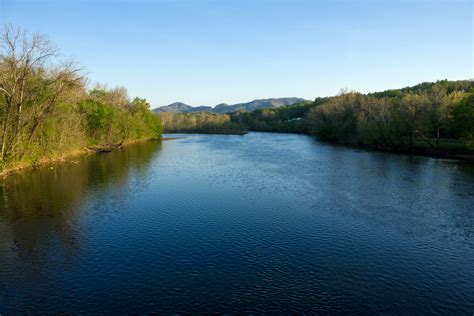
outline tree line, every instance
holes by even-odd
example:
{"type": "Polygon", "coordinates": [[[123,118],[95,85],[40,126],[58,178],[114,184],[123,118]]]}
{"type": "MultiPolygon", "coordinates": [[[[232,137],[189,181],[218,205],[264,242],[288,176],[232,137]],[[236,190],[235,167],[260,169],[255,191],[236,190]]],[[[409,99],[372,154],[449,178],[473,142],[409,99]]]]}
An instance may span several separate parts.
{"type": "Polygon", "coordinates": [[[166,131],[170,132],[187,133],[198,133],[221,134],[233,134],[242,132],[244,128],[242,125],[232,121],[232,116],[228,114],[219,114],[207,112],[187,113],[181,113],[163,112],[159,114],[164,127],[166,127],[166,131]]]}
{"type": "Polygon", "coordinates": [[[444,80],[433,83],[424,83],[411,87],[366,94],[350,91],[343,91],[337,96],[322,98],[316,98],[314,102],[309,102],[273,109],[262,109],[251,112],[241,111],[225,115],[161,113],[165,130],[172,132],[177,131],[210,132],[215,130],[228,131],[259,131],[301,133],[312,135],[324,140],[396,150],[466,150],[474,148],[474,82],[469,80],[457,81],[444,80]]]}
{"type": "Polygon", "coordinates": [[[52,158],[85,148],[96,146],[105,146],[143,139],[160,137],[162,129],[160,119],[150,111],[148,101],[140,98],[130,99],[126,89],[121,87],[110,89],[99,86],[89,90],[87,80],[72,62],[63,61],[58,51],[46,37],[40,34],[31,34],[7,24],[0,33],[0,171],[22,164],[33,164],[45,158],[52,158]]]}
{"type": "Polygon", "coordinates": [[[412,150],[418,148],[442,149],[443,141],[462,140],[466,146],[472,147],[474,138],[474,114],[473,91],[474,83],[470,81],[445,81],[433,83],[425,83],[408,88],[364,95],[359,93],[347,92],[329,99],[320,106],[310,110],[307,117],[312,133],[324,139],[364,145],[373,145],[387,148],[412,150]]]}

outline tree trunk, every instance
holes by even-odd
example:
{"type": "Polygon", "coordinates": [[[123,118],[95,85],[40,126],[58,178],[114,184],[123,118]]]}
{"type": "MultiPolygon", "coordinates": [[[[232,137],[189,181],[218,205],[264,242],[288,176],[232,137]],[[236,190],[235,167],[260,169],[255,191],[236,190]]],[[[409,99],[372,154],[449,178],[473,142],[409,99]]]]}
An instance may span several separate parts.
{"type": "Polygon", "coordinates": [[[4,119],[2,129],[2,137],[1,156],[1,160],[3,161],[5,160],[6,152],[6,145],[7,139],[8,125],[10,114],[10,107],[7,102],[7,107],[6,116],[4,119]]]}
{"type": "Polygon", "coordinates": [[[437,126],[437,130],[436,141],[436,145],[439,150],[440,146],[440,125],[438,121],[437,126]]]}

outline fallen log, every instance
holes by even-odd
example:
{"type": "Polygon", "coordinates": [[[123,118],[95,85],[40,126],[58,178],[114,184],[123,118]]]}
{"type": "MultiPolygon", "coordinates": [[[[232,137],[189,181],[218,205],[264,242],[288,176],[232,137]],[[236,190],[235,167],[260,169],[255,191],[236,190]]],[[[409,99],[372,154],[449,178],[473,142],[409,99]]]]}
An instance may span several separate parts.
{"type": "Polygon", "coordinates": [[[110,152],[117,148],[108,145],[106,146],[94,146],[84,147],[86,151],[97,153],[103,153],[110,152]]]}

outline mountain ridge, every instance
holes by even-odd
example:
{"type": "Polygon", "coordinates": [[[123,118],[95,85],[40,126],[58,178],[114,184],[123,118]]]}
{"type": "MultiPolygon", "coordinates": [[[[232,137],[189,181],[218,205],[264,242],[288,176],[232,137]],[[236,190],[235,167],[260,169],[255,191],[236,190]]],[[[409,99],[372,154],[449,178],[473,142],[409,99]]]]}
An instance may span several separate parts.
{"type": "Polygon", "coordinates": [[[295,97],[281,97],[283,98],[278,98],[256,99],[248,102],[232,104],[221,103],[214,106],[214,107],[203,105],[194,107],[182,102],[175,102],[168,105],[159,107],[152,110],[153,112],[158,113],[168,112],[177,113],[192,113],[201,112],[224,113],[230,113],[242,110],[252,111],[257,109],[274,108],[291,105],[307,101],[306,99],[295,97]]]}

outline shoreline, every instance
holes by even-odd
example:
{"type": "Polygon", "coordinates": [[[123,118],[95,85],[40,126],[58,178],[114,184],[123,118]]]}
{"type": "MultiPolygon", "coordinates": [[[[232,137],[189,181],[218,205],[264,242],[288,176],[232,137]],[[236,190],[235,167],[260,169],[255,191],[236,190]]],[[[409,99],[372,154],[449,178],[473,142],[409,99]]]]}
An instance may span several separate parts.
{"type": "MultiPolygon", "coordinates": [[[[435,151],[425,151],[421,149],[417,148],[413,148],[411,151],[407,149],[387,149],[374,147],[373,150],[378,151],[383,151],[398,154],[410,156],[423,156],[435,158],[451,159],[467,161],[474,162],[474,153],[454,153],[446,151],[441,150],[435,151]]],[[[370,147],[360,147],[366,149],[370,147]]]]}
{"type": "MultiPolygon", "coordinates": [[[[362,150],[369,151],[382,152],[407,156],[421,156],[435,158],[448,159],[459,160],[463,161],[474,162],[474,151],[469,152],[469,150],[462,152],[454,152],[441,149],[434,150],[426,150],[419,147],[407,148],[390,148],[378,146],[359,145],[355,144],[341,142],[335,141],[328,141],[315,138],[319,141],[335,146],[342,146],[362,150]]],[[[311,135],[307,136],[315,137],[311,135]]]]}
{"type": "MultiPolygon", "coordinates": [[[[106,152],[102,151],[95,151],[91,150],[86,147],[73,149],[69,151],[60,155],[48,157],[43,157],[39,159],[35,163],[27,162],[19,162],[14,164],[10,167],[5,169],[0,172],[0,179],[3,179],[13,174],[21,173],[27,171],[47,167],[45,166],[52,165],[62,163],[67,161],[75,157],[99,154],[104,154],[109,153],[109,151],[106,152]]],[[[159,138],[150,138],[134,140],[128,140],[123,142],[120,147],[113,148],[110,152],[114,151],[122,149],[121,147],[143,142],[155,140],[160,141],[166,140],[161,137],[159,138]]]]}
{"type": "Polygon", "coordinates": [[[452,152],[441,149],[437,150],[424,150],[420,148],[414,147],[411,150],[407,148],[406,149],[402,148],[396,149],[377,146],[366,146],[348,143],[344,142],[319,139],[313,135],[302,132],[291,132],[269,131],[238,131],[237,133],[225,131],[221,132],[176,131],[172,132],[167,130],[163,133],[172,134],[193,134],[216,135],[244,135],[250,132],[263,133],[292,134],[301,135],[305,135],[322,142],[328,144],[335,146],[342,146],[361,150],[382,152],[401,155],[412,156],[420,156],[436,158],[451,159],[472,162],[474,162],[474,151],[470,152],[467,149],[466,152],[452,152]]]}
{"type": "MultiPolygon", "coordinates": [[[[5,169],[0,172],[0,178],[3,179],[12,174],[20,173],[28,170],[32,170],[42,168],[51,165],[65,162],[75,157],[97,154],[104,154],[121,149],[121,147],[143,142],[155,140],[162,141],[168,141],[178,139],[175,137],[164,137],[160,136],[160,138],[150,138],[124,141],[122,145],[116,147],[112,146],[110,151],[98,151],[92,150],[86,147],[73,149],[60,155],[48,157],[43,157],[34,163],[28,162],[19,162],[5,169]]],[[[270,131],[265,132],[270,133],[295,134],[302,135],[306,135],[321,142],[334,146],[341,146],[360,150],[380,152],[409,156],[420,156],[445,159],[450,159],[470,162],[474,162],[474,153],[464,152],[453,153],[445,150],[429,151],[418,148],[406,149],[401,148],[397,149],[374,146],[363,146],[354,144],[335,141],[330,141],[318,139],[311,135],[303,133],[290,133],[270,131]]],[[[230,135],[243,136],[249,132],[264,133],[263,131],[233,131],[211,132],[184,131],[174,132],[167,131],[163,134],[192,134],[215,135],[230,135]]]]}

